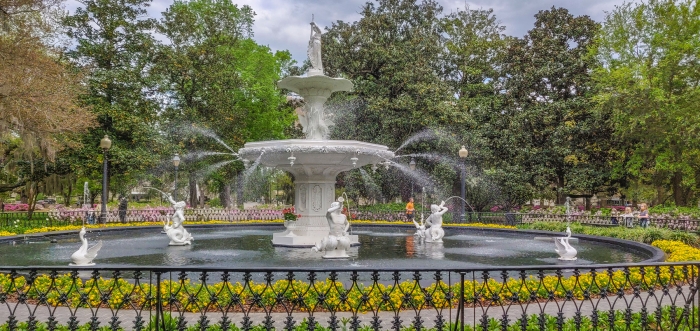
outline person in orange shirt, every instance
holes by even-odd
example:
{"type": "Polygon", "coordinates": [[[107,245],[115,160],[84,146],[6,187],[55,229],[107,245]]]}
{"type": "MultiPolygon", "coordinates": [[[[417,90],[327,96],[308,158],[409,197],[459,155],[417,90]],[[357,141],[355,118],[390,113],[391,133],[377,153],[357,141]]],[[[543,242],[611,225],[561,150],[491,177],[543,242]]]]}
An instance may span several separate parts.
{"type": "Polygon", "coordinates": [[[415,210],[414,207],[414,199],[411,197],[406,205],[406,213],[407,221],[413,221],[414,217],[415,210]]]}

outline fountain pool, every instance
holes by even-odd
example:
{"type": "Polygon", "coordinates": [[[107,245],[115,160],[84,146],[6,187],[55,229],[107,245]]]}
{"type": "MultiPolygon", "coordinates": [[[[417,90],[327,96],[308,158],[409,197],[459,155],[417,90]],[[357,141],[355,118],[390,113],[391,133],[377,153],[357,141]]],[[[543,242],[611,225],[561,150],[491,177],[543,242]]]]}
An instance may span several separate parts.
{"type": "MultiPolygon", "coordinates": [[[[420,243],[414,234],[415,226],[353,226],[353,234],[357,235],[361,246],[351,247],[348,253],[351,257],[346,260],[325,260],[320,264],[322,254],[308,249],[277,247],[269,240],[272,234],[281,230],[283,226],[247,225],[200,227],[194,226],[188,227],[197,238],[192,246],[167,246],[169,238],[159,232],[160,228],[148,228],[88,232],[86,236],[90,241],[102,240],[104,246],[94,262],[102,268],[148,266],[240,268],[273,267],[312,268],[322,266],[326,268],[343,267],[372,268],[435,268],[442,269],[499,266],[622,263],[639,262],[651,258],[652,252],[625,246],[581,239],[576,245],[579,259],[575,261],[560,261],[551,242],[534,240],[534,234],[517,231],[500,231],[472,228],[450,227],[442,243],[420,243]]],[[[28,265],[65,266],[69,261],[69,256],[80,244],[75,233],[49,237],[30,237],[25,241],[0,241],[0,259],[2,266],[24,266],[28,265]],[[58,243],[50,243],[51,239],[56,239],[58,243]]]]}

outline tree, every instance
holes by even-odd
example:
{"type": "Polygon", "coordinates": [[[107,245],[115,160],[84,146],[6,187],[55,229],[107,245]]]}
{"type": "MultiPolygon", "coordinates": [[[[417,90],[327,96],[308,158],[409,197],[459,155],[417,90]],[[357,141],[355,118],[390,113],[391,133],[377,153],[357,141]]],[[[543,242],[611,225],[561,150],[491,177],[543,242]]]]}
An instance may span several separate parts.
{"type": "Polygon", "coordinates": [[[121,1],[99,0],[81,0],[82,7],[77,8],[74,14],[65,18],[63,22],[67,34],[77,46],[67,52],[70,59],[85,72],[88,90],[81,98],[81,103],[90,108],[97,118],[98,128],[80,136],[82,147],[67,150],[65,156],[79,175],[89,178],[100,178],[102,171],[102,152],[98,145],[104,135],[108,135],[113,142],[109,155],[110,176],[119,177],[125,180],[140,175],[160,163],[160,152],[169,154],[158,128],[158,117],[159,107],[158,96],[155,92],[155,82],[149,71],[152,62],[151,58],[155,43],[151,33],[155,23],[154,19],[143,19],[149,0],[127,0],[121,1]]]}
{"type": "Polygon", "coordinates": [[[326,74],[333,77],[344,76],[354,82],[354,95],[362,100],[361,106],[356,109],[354,131],[344,131],[352,137],[333,137],[341,139],[356,139],[398,147],[405,139],[429,126],[449,123],[455,115],[451,111],[449,86],[441,79],[440,74],[443,70],[440,56],[443,52],[442,31],[439,18],[442,8],[434,0],[425,0],[418,2],[411,0],[379,0],[376,5],[367,2],[361,10],[362,19],[351,24],[340,21],[333,23],[323,36],[323,61],[326,74]]]}
{"type": "Polygon", "coordinates": [[[501,33],[506,29],[497,21],[492,9],[486,10],[471,10],[467,8],[452,13],[443,18],[442,25],[445,32],[445,76],[450,85],[457,100],[464,112],[469,112],[471,108],[490,104],[492,100],[500,82],[503,57],[510,38],[501,33]]]}
{"type": "Polygon", "coordinates": [[[94,117],[84,108],[77,104],[77,97],[83,91],[80,73],[72,69],[64,60],[60,51],[52,41],[56,28],[55,21],[62,11],[59,0],[0,0],[0,60],[0,127],[0,131],[9,131],[21,137],[23,148],[28,153],[38,151],[52,160],[56,151],[73,142],[70,138],[73,133],[83,131],[92,126],[94,117]]]}
{"type": "Polygon", "coordinates": [[[537,13],[535,26],[523,39],[519,38],[509,43],[503,67],[504,86],[501,95],[489,108],[482,108],[477,120],[484,125],[482,131],[489,141],[495,157],[503,159],[501,168],[512,165],[520,165],[520,170],[526,171],[529,184],[544,193],[554,186],[556,196],[560,201],[566,192],[595,192],[608,182],[611,132],[604,115],[593,111],[592,97],[595,91],[590,75],[596,64],[595,59],[588,56],[589,48],[594,45],[598,24],[586,16],[575,17],[564,8],[554,8],[537,13]]]}
{"type": "MultiPolygon", "coordinates": [[[[228,0],[194,0],[189,2],[177,1],[164,12],[158,29],[169,41],[159,47],[156,71],[162,78],[164,83],[163,94],[170,97],[171,101],[164,114],[169,127],[187,129],[178,131],[174,130],[173,136],[188,152],[220,150],[226,152],[237,150],[247,141],[282,138],[284,130],[293,122],[291,109],[286,105],[284,96],[275,87],[275,82],[279,80],[285,66],[290,64],[291,58],[287,51],[272,52],[268,47],[256,44],[252,37],[252,28],[254,13],[249,6],[239,7],[228,0]],[[215,140],[213,132],[217,133],[225,147],[215,140]]],[[[222,197],[229,196],[231,180],[242,168],[240,162],[226,166],[222,166],[210,177],[216,181],[222,197]]],[[[197,205],[195,189],[198,177],[196,172],[206,168],[206,163],[189,162],[186,166],[190,173],[190,203],[193,207],[197,205]]],[[[220,159],[210,158],[206,162],[225,162],[232,158],[221,155],[220,159]]],[[[210,175],[204,172],[200,177],[210,175]]]]}
{"type": "Polygon", "coordinates": [[[700,74],[698,59],[700,47],[700,7],[695,0],[650,0],[643,3],[628,3],[618,7],[607,15],[599,35],[598,46],[595,53],[601,65],[596,68],[595,75],[599,93],[596,98],[600,111],[612,114],[611,121],[615,128],[615,139],[619,141],[617,170],[620,176],[629,176],[632,182],[652,184],[657,190],[657,203],[665,201],[667,188],[672,192],[673,201],[679,206],[688,205],[699,187],[700,163],[700,151],[698,147],[697,129],[700,124],[697,107],[700,97],[700,74]]]}

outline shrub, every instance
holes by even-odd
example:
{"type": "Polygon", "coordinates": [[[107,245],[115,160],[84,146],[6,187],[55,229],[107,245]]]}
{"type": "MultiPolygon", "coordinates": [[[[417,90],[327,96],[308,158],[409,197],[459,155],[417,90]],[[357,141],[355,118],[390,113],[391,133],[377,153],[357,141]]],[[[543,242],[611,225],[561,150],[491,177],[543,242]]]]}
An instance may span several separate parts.
{"type": "MultiPolygon", "coordinates": [[[[673,240],[682,242],[691,245],[698,245],[700,242],[697,234],[683,231],[660,228],[642,228],[608,227],[598,227],[585,225],[578,223],[570,223],[571,232],[581,234],[610,237],[641,242],[649,244],[657,240],[673,240]]],[[[519,225],[519,228],[549,231],[562,232],[566,230],[566,223],[560,222],[535,222],[535,223],[519,225]]]]}

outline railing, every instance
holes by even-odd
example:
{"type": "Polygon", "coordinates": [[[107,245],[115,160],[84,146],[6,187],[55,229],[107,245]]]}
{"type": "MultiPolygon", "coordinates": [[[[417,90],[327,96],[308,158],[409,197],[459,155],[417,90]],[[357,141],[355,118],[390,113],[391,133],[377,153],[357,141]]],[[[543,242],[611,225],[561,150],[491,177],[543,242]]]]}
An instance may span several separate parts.
{"type": "Polygon", "coordinates": [[[690,330],[698,329],[698,263],[661,263],[647,265],[537,266],[454,270],[402,269],[355,270],[351,269],[294,269],[264,268],[252,270],[239,269],[145,267],[134,268],[0,267],[0,329],[42,329],[42,324],[52,330],[61,326],[74,330],[86,323],[92,331],[102,326],[114,330],[184,330],[188,328],[204,330],[213,327],[217,330],[285,329],[289,330],[364,329],[422,330],[428,328],[443,330],[690,330]]]}
{"type": "Polygon", "coordinates": [[[28,225],[37,226],[47,224],[53,220],[49,217],[49,213],[44,211],[37,211],[33,212],[32,217],[30,218],[27,211],[15,211],[11,212],[4,212],[0,213],[0,227],[10,227],[16,225],[28,225]]]}

